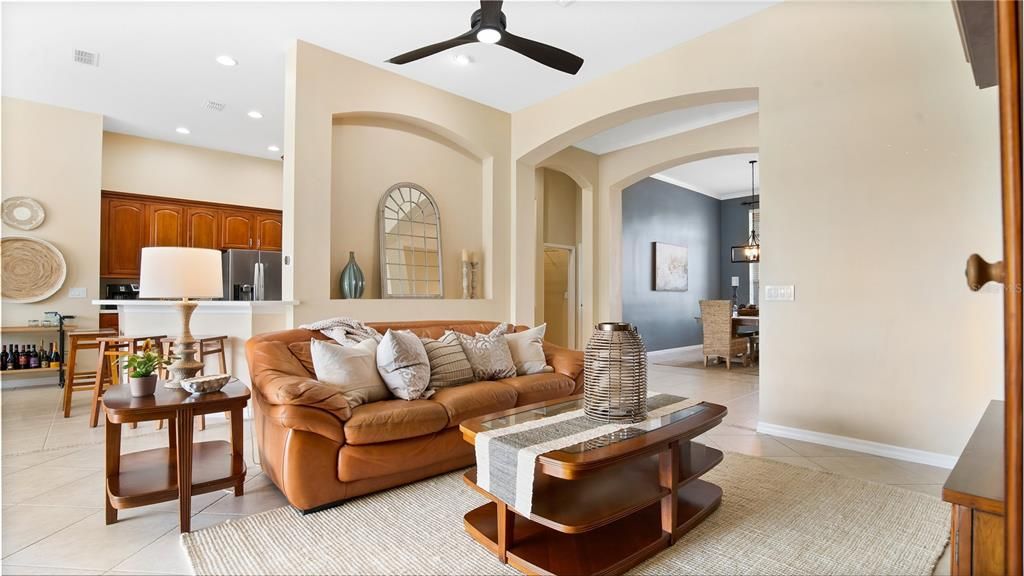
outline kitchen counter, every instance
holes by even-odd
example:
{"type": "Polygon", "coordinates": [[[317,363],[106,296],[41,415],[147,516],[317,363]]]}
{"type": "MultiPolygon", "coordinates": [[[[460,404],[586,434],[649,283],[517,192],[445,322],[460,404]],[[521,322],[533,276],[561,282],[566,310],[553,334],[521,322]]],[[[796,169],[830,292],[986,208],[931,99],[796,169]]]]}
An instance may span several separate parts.
{"type": "MultiPolygon", "coordinates": [[[[244,342],[256,334],[286,329],[291,326],[292,310],[298,301],[244,301],[196,300],[198,305],[192,316],[190,324],[191,332],[197,336],[227,336],[227,371],[249,385],[249,373],[244,351],[244,342]]],[[[179,300],[126,300],[105,299],[91,301],[95,306],[115,306],[118,317],[118,328],[123,335],[150,335],[165,334],[172,337],[180,333],[180,317],[176,305],[179,300]]],[[[207,357],[207,374],[215,374],[219,371],[215,357],[207,357]]]]}

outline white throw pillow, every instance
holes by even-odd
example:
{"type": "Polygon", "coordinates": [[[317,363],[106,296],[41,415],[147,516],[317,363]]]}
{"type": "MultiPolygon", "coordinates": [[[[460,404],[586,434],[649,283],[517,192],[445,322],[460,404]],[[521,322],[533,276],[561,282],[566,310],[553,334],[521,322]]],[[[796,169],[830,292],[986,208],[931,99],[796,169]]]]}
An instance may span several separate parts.
{"type": "Polygon", "coordinates": [[[407,330],[399,331],[388,330],[377,347],[377,368],[387,387],[396,397],[408,400],[413,400],[430,397],[434,391],[427,389],[430,381],[430,369],[428,356],[425,348],[419,337],[407,330]]]}
{"type": "Polygon", "coordinates": [[[365,403],[380,401],[390,398],[390,394],[377,369],[376,355],[377,343],[371,338],[354,345],[345,346],[312,338],[310,351],[317,380],[330,385],[339,387],[352,408],[365,403]]]}
{"type": "Polygon", "coordinates": [[[543,348],[543,340],[546,329],[546,324],[541,325],[518,333],[507,333],[505,337],[518,375],[535,374],[554,371],[547,364],[543,348]]]}

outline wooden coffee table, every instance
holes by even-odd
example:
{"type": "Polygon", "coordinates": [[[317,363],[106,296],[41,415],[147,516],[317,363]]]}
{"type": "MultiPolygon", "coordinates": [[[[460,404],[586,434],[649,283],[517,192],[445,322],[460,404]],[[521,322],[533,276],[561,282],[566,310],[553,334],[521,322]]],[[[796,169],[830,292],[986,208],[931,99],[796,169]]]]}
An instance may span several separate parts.
{"type": "MultiPolygon", "coordinates": [[[[722,452],[690,440],[719,424],[728,411],[723,405],[702,403],[611,435],[538,456],[531,515],[523,518],[512,506],[476,485],[476,468],[466,471],[464,481],[492,501],[464,515],[465,530],[477,541],[496,554],[499,560],[529,574],[620,574],[669,546],[711,514],[721,502],[721,488],[698,478],[722,461],[722,452]]],[[[460,427],[465,440],[473,444],[476,434],[583,408],[582,395],[510,409],[464,422],[460,427]]]]}
{"type": "Polygon", "coordinates": [[[235,377],[221,391],[193,396],[181,389],[167,389],[160,381],[154,395],[136,398],[131,396],[127,385],[113,386],[103,394],[102,401],[106,418],[106,525],[117,522],[117,510],[142,506],[178,499],[181,533],[190,532],[191,496],[233,487],[236,498],[242,495],[246,472],[243,454],[243,409],[251,395],[249,389],[235,377]],[[168,447],[120,454],[121,424],[168,419],[168,447]],[[193,416],[230,411],[231,441],[213,441],[193,442],[193,416]]]}

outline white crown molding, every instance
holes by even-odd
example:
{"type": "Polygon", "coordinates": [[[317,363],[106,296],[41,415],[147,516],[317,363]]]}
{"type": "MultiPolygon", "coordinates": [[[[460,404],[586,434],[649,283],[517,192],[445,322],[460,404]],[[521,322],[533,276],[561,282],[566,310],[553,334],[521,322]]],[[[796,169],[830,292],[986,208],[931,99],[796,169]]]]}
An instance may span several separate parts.
{"type": "Polygon", "coordinates": [[[672,185],[716,199],[721,199],[716,195],[701,189],[700,188],[663,174],[659,173],[649,176],[652,178],[672,185]]]}
{"type": "MultiPolygon", "coordinates": [[[[735,192],[726,193],[716,196],[721,200],[728,200],[732,199],[745,197],[749,197],[750,195],[749,191],[739,191],[735,192]]],[[[758,198],[755,198],[759,200],[759,191],[754,195],[758,198]]]]}
{"type": "Polygon", "coordinates": [[[958,457],[948,455],[859,439],[820,432],[783,426],[759,421],[757,425],[757,432],[763,434],[818,444],[895,459],[951,469],[955,466],[958,457]]]}

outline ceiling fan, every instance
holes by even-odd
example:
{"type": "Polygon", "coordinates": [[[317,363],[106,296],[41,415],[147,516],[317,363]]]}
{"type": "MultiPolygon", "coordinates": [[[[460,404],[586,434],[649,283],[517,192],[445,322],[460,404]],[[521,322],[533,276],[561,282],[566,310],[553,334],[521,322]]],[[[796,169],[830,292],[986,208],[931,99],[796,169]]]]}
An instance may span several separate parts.
{"type": "Polygon", "coordinates": [[[558,48],[525,38],[514,35],[506,31],[506,16],[501,10],[502,0],[481,0],[481,7],[472,14],[470,22],[472,28],[467,32],[454,38],[414,50],[389,59],[388,62],[395,64],[404,64],[421,59],[454,47],[477,42],[499,45],[519,53],[542,64],[569,74],[576,74],[584,62],[582,58],[558,48]]]}

